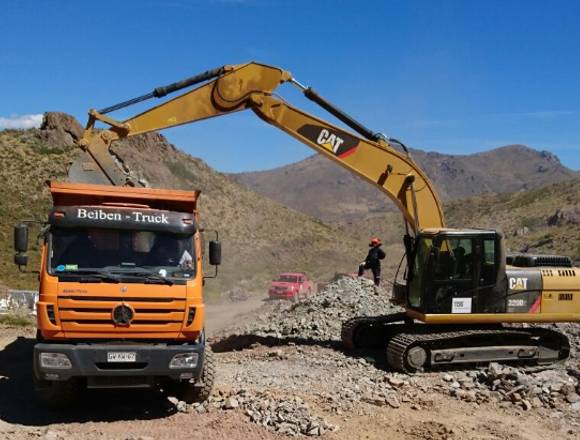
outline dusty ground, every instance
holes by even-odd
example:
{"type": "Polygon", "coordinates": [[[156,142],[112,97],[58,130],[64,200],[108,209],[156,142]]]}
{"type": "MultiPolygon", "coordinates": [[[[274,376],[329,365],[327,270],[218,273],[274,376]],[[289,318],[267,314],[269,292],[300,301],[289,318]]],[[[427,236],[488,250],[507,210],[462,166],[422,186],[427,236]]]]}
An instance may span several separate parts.
{"type": "Polygon", "coordinates": [[[206,305],[206,333],[210,336],[238,322],[242,322],[247,319],[247,315],[264,304],[264,299],[257,295],[251,296],[245,301],[234,302],[226,301],[222,301],[214,303],[210,303],[206,305]]]}
{"type": "MultiPolygon", "coordinates": [[[[536,408],[526,411],[516,406],[506,406],[492,401],[479,404],[465,402],[437,391],[441,378],[440,374],[426,374],[412,379],[404,385],[408,390],[400,396],[413,395],[411,399],[403,397],[399,408],[362,401],[353,404],[336,398],[344,389],[355,389],[367,385],[356,381],[357,369],[376,369],[374,377],[386,376],[376,358],[356,359],[334,348],[314,343],[304,345],[288,345],[269,347],[257,344],[240,351],[217,353],[218,375],[214,400],[242,389],[250,393],[266,392],[273,398],[288,400],[298,397],[303,399],[311,413],[338,427],[337,431],[324,434],[325,439],[500,439],[580,439],[580,415],[577,411],[536,408]]],[[[2,327],[0,331],[0,439],[57,439],[64,438],[101,439],[244,439],[281,439],[289,437],[271,432],[252,422],[242,407],[226,410],[210,406],[210,410],[201,414],[191,409],[181,412],[159,392],[87,392],[77,407],[68,411],[53,412],[38,406],[33,397],[30,372],[34,330],[2,327]]],[[[238,303],[212,307],[208,310],[209,322],[215,322],[213,332],[220,330],[220,322],[253,320],[251,311],[261,303],[255,300],[244,304],[238,303]]]]}

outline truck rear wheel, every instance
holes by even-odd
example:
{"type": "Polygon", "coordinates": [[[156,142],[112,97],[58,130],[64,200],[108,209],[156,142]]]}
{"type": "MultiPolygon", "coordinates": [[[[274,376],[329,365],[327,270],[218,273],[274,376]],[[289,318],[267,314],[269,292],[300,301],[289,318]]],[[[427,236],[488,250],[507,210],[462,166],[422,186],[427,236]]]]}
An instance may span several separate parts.
{"type": "Polygon", "coordinates": [[[214,355],[209,345],[206,345],[204,351],[204,357],[202,369],[202,373],[199,379],[195,383],[187,382],[179,384],[178,393],[177,397],[181,400],[187,403],[203,402],[207,400],[211,393],[215,379],[215,362],[214,355]]]}
{"type": "Polygon", "coordinates": [[[82,386],[81,381],[75,378],[72,378],[66,381],[44,381],[36,379],[34,381],[35,392],[37,397],[41,404],[49,408],[56,409],[71,407],[78,399],[82,386]]]}

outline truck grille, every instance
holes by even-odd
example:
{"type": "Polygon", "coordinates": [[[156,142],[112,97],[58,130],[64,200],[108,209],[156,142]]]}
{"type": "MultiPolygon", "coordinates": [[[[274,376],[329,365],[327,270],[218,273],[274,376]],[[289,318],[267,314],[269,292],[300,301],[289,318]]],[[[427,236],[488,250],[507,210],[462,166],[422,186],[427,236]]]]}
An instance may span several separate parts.
{"type": "Polygon", "coordinates": [[[117,330],[121,328],[127,332],[142,332],[161,331],[165,332],[180,331],[185,317],[185,299],[161,297],[157,298],[145,297],[141,298],[135,297],[127,298],[122,300],[118,297],[86,297],[60,297],[58,301],[58,314],[63,330],[72,332],[117,330]],[[112,309],[121,304],[125,304],[131,307],[135,313],[130,325],[123,327],[116,326],[112,318],[112,309]]]}

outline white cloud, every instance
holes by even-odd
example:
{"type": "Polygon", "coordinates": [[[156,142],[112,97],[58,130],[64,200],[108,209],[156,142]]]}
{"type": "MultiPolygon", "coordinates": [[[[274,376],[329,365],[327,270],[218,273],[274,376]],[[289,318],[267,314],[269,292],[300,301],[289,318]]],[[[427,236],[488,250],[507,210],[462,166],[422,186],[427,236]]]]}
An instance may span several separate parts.
{"type": "Polygon", "coordinates": [[[0,117],[0,129],[21,129],[36,128],[40,126],[42,122],[43,118],[43,114],[36,114],[18,115],[14,114],[7,117],[0,117]]]}

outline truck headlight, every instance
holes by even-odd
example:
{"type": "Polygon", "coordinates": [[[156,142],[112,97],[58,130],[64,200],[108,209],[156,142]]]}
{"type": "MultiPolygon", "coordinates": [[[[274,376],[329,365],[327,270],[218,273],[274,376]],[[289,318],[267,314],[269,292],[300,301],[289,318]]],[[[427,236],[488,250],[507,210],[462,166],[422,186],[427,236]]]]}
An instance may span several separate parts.
{"type": "Polygon", "coordinates": [[[41,353],[39,358],[41,367],[49,369],[71,369],[72,365],[70,360],[66,354],[60,353],[41,353]]]}
{"type": "Polygon", "coordinates": [[[169,364],[169,369],[193,368],[197,366],[199,356],[198,353],[182,353],[174,356],[169,364]]]}

